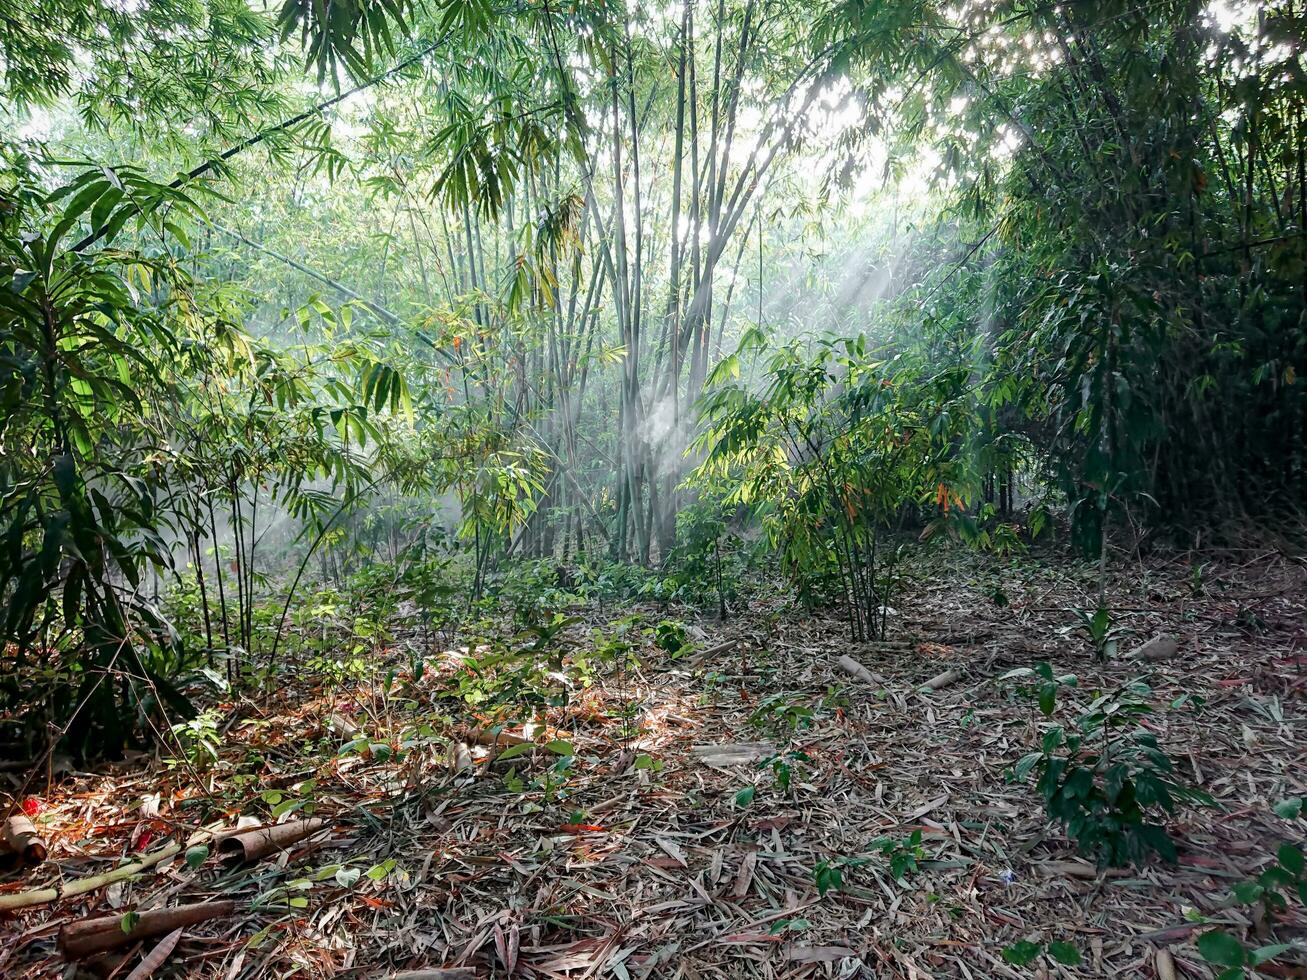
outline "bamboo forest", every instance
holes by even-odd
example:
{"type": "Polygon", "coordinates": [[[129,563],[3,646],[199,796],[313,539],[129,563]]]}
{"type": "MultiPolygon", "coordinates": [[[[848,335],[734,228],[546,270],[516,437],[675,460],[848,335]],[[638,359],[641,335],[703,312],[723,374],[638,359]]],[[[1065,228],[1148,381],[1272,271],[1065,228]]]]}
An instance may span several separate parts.
{"type": "Polygon", "coordinates": [[[0,0],[0,978],[7,980],[502,980],[894,980],[1100,977],[1229,980],[1307,976],[1307,3],[1284,0],[0,0]]]}

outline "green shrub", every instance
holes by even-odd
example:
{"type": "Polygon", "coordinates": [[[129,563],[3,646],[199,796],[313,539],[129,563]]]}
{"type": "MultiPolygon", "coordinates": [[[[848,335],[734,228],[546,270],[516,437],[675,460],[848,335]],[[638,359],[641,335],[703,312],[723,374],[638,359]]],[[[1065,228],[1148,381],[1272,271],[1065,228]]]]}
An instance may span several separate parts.
{"type": "MultiPolygon", "coordinates": [[[[1102,865],[1121,866],[1143,861],[1152,852],[1172,863],[1177,859],[1174,845],[1158,817],[1173,815],[1181,803],[1212,803],[1209,795],[1183,786],[1174,780],[1174,765],[1153,736],[1138,721],[1153,710],[1144,699],[1151,692],[1142,681],[1135,681],[1115,691],[1099,696],[1066,727],[1054,724],[1043,732],[1039,748],[1022,757],[1010,774],[1013,781],[1025,781],[1033,773],[1049,819],[1063,826],[1080,851],[1102,865]]],[[[1056,678],[1049,664],[1043,663],[1034,668],[1022,668],[1005,674],[1003,679],[1033,677],[1041,681],[1035,688],[1041,711],[1048,718],[1055,712],[1057,688],[1068,685],[1065,678],[1056,678]]]]}

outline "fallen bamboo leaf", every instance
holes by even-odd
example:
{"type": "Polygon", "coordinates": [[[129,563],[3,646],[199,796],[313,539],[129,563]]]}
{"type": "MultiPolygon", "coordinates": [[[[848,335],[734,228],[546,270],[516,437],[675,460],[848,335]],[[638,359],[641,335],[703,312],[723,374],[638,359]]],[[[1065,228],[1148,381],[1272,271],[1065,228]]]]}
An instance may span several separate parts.
{"type": "Polygon", "coordinates": [[[61,953],[69,960],[81,959],[110,951],[141,940],[165,935],[208,920],[233,914],[237,905],[232,900],[186,905],[140,913],[133,921],[125,922],[123,914],[81,920],[64,925],[59,931],[58,942],[61,953]]]}
{"type": "Polygon", "coordinates": [[[126,980],[149,980],[157,969],[164,964],[176,946],[183,933],[183,927],[179,927],[166,935],[128,976],[126,980]]]}
{"type": "Polygon", "coordinates": [[[905,824],[909,824],[930,813],[941,806],[948,801],[949,796],[944,794],[927,802],[906,816],[903,822],[905,824]]]}
{"type": "Polygon", "coordinates": [[[492,764],[504,763],[525,756],[531,758],[539,747],[529,741],[509,745],[501,750],[493,750],[488,760],[492,764]]]}
{"type": "Polygon", "coordinates": [[[843,959],[856,956],[855,950],[844,946],[823,946],[819,947],[796,947],[791,949],[788,954],[788,958],[793,962],[810,964],[811,963],[830,963],[837,962],[843,959]]]}
{"type": "Polygon", "coordinates": [[[1168,949],[1158,949],[1155,960],[1156,970],[1159,980],[1177,980],[1177,976],[1174,959],[1168,949]]]}
{"type": "Polygon", "coordinates": [[[683,868],[689,867],[686,855],[684,851],[675,841],[655,834],[654,841],[663,851],[683,868]]]}
{"type": "Polygon", "coordinates": [[[748,893],[758,857],[757,851],[749,851],[744,857],[732,887],[732,895],[738,899],[744,898],[748,893]]]}
{"type": "Polygon", "coordinates": [[[219,842],[219,855],[223,863],[229,866],[257,861],[276,851],[282,851],[327,827],[327,821],[321,818],[309,818],[276,825],[256,828],[225,837],[219,842]]]}
{"type": "Polygon", "coordinates": [[[41,864],[47,857],[47,846],[28,816],[21,814],[16,814],[9,817],[0,828],[0,852],[14,857],[22,864],[29,867],[41,864]]]}
{"type": "Polygon", "coordinates": [[[381,975],[380,980],[477,980],[476,969],[469,967],[458,967],[454,968],[439,968],[407,971],[381,975]]]}
{"type": "Polygon", "coordinates": [[[697,760],[707,765],[724,766],[743,765],[757,762],[776,754],[776,747],[768,742],[754,742],[750,743],[726,743],[718,745],[692,745],[691,752],[697,760]]]}

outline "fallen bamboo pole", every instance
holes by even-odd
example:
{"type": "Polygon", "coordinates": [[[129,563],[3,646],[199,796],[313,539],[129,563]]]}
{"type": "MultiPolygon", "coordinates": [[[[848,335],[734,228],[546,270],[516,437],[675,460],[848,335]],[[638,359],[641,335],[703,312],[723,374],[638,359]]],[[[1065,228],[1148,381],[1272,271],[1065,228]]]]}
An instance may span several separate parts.
{"type": "Polygon", "coordinates": [[[217,835],[213,829],[205,828],[191,836],[185,843],[174,842],[151,854],[107,872],[52,887],[0,895],[0,912],[54,902],[64,897],[72,897],[88,893],[115,882],[129,878],[178,854],[186,847],[213,840],[217,835]]]}
{"type": "Polygon", "coordinates": [[[838,658],[837,662],[840,668],[857,679],[866,683],[874,684],[879,682],[877,677],[866,667],[851,657],[846,655],[838,658]]]}
{"type": "Polygon", "coordinates": [[[219,842],[218,849],[221,861],[228,865],[254,862],[276,851],[283,850],[328,827],[327,821],[320,818],[309,818],[283,824],[255,828],[225,837],[219,842]]]}
{"type": "Polygon", "coordinates": [[[488,746],[496,749],[524,744],[531,744],[532,740],[523,735],[508,731],[495,731],[485,728],[475,728],[470,731],[467,740],[479,745],[488,746]]]}
{"type": "Polygon", "coordinates": [[[924,691],[933,691],[938,690],[955,682],[963,676],[962,670],[955,668],[944,671],[928,680],[920,686],[919,690],[924,691]]]}
{"type": "Polygon", "coordinates": [[[233,914],[237,905],[234,901],[226,900],[185,905],[139,913],[133,922],[121,913],[69,923],[60,928],[58,939],[59,948],[65,959],[76,960],[108,952],[134,942],[166,935],[180,929],[213,919],[233,914]]]}
{"type": "Polygon", "coordinates": [[[0,894],[0,911],[24,908],[56,901],[64,897],[70,897],[88,893],[110,884],[130,877],[180,853],[184,846],[180,843],[173,843],[152,854],[108,872],[48,888],[32,890],[10,894],[0,894]]]}
{"type": "Polygon", "coordinates": [[[734,639],[717,643],[701,650],[697,650],[689,654],[686,662],[697,665],[710,658],[733,650],[743,645],[746,641],[742,639],[734,639]]]}
{"type": "Polygon", "coordinates": [[[41,864],[47,856],[47,845],[27,815],[15,814],[7,819],[0,827],[0,854],[12,855],[22,864],[29,867],[41,864]]]}

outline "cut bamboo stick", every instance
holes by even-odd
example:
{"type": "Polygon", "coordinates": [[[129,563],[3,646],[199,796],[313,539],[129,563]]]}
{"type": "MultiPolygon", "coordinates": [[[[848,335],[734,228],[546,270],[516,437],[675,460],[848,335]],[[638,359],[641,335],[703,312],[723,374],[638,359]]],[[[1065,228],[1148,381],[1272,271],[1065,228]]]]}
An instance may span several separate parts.
{"type": "Polygon", "coordinates": [[[532,740],[523,735],[508,731],[495,731],[484,728],[477,728],[470,731],[467,740],[470,743],[496,748],[507,747],[523,744],[530,744],[532,740]]]}
{"type": "Polygon", "coordinates": [[[344,739],[354,739],[359,733],[359,727],[353,721],[338,713],[333,713],[328,720],[328,726],[332,732],[344,739]]]}
{"type": "Polygon", "coordinates": [[[452,773],[456,774],[473,768],[474,762],[469,747],[466,743],[460,741],[452,743],[449,748],[449,768],[452,773]]]}
{"type": "Polygon", "coordinates": [[[320,818],[310,818],[277,825],[254,828],[224,838],[218,843],[220,860],[229,866],[257,861],[276,851],[285,850],[326,827],[328,822],[320,818]]]}
{"type": "Polygon", "coordinates": [[[938,690],[955,682],[963,676],[963,672],[959,669],[955,668],[951,668],[933,677],[920,686],[920,690],[925,691],[933,691],[938,690]]]}
{"type": "Polygon", "coordinates": [[[137,861],[102,874],[70,882],[59,886],[0,895],[0,911],[22,908],[53,902],[61,898],[85,894],[134,875],[176,855],[183,849],[181,843],[173,843],[137,861]]]}
{"type": "Polygon", "coordinates": [[[193,904],[142,912],[131,922],[122,914],[86,919],[66,924],[59,931],[58,941],[60,950],[66,959],[74,960],[108,952],[134,942],[166,935],[180,929],[212,919],[233,914],[237,903],[228,900],[193,904]]]}
{"type": "Polygon", "coordinates": [[[47,857],[47,845],[27,815],[15,814],[7,819],[0,827],[0,852],[6,852],[14,856],[23,864],[30,867],[41,864],[47,857]]]}
{"type": "Polygon", "coordinates": [[[840,668],[857,679],[866,683],[879,683],[878,679],[871,671],[851,657],[845,655],[839,657],[837,662],[840,668]]]}

